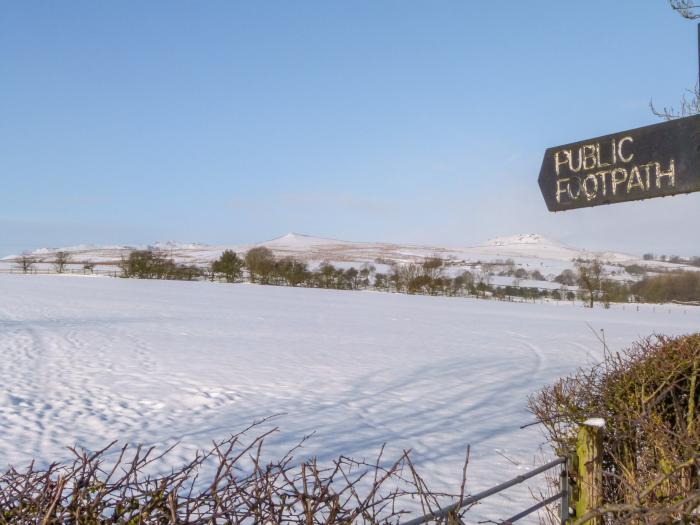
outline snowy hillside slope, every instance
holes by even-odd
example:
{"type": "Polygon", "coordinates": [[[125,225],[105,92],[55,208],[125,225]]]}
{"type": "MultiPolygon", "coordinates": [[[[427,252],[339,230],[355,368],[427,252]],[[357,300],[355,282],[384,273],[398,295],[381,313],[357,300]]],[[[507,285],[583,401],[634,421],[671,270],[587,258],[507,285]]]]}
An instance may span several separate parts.
{"type": "MultiPolygon", "coordinates": [[[[392,263],[420,262],[429,257],[439,257],[453,263],[501,260],[512,258],[517,263],[548,261],[554,266],[561,262],[568,267],[573,258],[591,258],[595,256],[620,264],[651,264],[638,256],[614,252],[593,252],[567,246],[537,234],[524,234],[497,238],[473,247],[452,247],[375,242],[355,242],[315,237],[301,234],[290,233],[281,237],[256,244],[238,245],[209,245],[194,243],[164,242],[140,246],[99,246],[83,245],[59,248],[41,248],[30,253],[41,260],[51,260],[57,251],[68,251],[74,261],[85,261],[114,264],[134,249],[158,249],[171,256],[177,261],[198,264],[205,264],[217,258],[223,250],[228,249],[241,253],[255,246],[265,246],[272,250],[277,257],[292,256],[307,261],[331,261],[360,263],[376,263],[379,259],[392,263]]],[[[11,263],[17,256],[6,256],[2,261],[11,263]]],[[[653,265],[667,265],[671,264],[652,261],[653,265]]]]}
{"type": "MultiPolygon", "coordinates": [[[[542,434],[536,427],[520,428],[533,420],[526,408],[527,396],[561,376],[600,359],[603,349],[591,328],[604,331],[607,344],[613,352],[650,333],[682,334],[695,330],[700,322],[700,308],[611,305],[611,309],[590,309],[565,303],[525,304],[469,299],[215,283],[117,279],[48,275],[0,275],[0,376],[0,465],[25,466],[33,457],[40,465],[69,456],[65,447],[80,444],[95,450],[114,439],[163,447],[181,443],[169,458],[172,466],[190,459],[194,451],[247,426],[253,419],[283,413],[275,422],[283,431],[270,441],[270,453],[279,456],[306,434],[317,432],[296,456],[318,455],[323,464],[342,454],[373,461],[383,443],[387,443],[386,460],[409,448],[429,485],[437,490],[457,490],[466,446],[472,445],[467,490],[473,493],[530,469],[541,453],[542,434]]],[[[469,515],[468,523],[507,517],[531,504],[526,486],[495,497],[469,515]]]]}
{"type": "MultiPolygon", "coordinates": [[[[48,269],[58,250],[69,252],[74,265],[79,269],[84,262],[92,262],[103,266],[108,271],[117,271],[116,265],[134,249],[156,249],[180,263],[202,266],[206,266],[228,249],[241,254],[256,246],[266,246],[278,257],[289,256],[307,262],[312,269],[325,261],[343,268],[373,264],[379,272],[387,272],[391,264],[422,263],[426,258],[437,257],[446,261],[446,275],[455,275],[465,270],[482,270],[487,263],[494,264],[512,262],[511,269],[523,268],[530,274],[536,270],[547,280],[528,283],[505,276],[499,276],[493,282],[499,286],[518,285],[551,289],[560,287],[553,279],[564,270],[573,268],[575,259],[590,259],[596,256],[609,263],[606,268],[615,280],[636,281],[640,276],[627,273],[624,266],[639,265],[653,272],[681,269],[698,271],[700,268],[667,262],[647,261],[638,256],[615,252],[596,252],[575,248],[537,234],[524,234],[495,238],[474,247],[453,247],[375,242],[354,242],[290,233],[283,236],[256,244],[238,245],[208,245],[195,243],[161,242],[143,246],[96,246],[84,245],[54,249],[42,248],[31,253],[48,269]]],[[[0,259],[0,271],[13,268],[16,255],[0,259]]],[[[506,268],[492,270],[495,277],[506,268]]]]}
{"type": "MultiPolygon", "coordinates": [[[[569,261],[574,258],[592,256],[589,252],[569,247],[558,242],[537,234],[523,234],[496,238],[476,247],[466,249],[468,253],[472,251],[476,254],[489,254],[504,257],[529,257],[556,260],[569,261]]],[[[621,254],[620,255],[629,259],[634,257],[621,254]]]]}

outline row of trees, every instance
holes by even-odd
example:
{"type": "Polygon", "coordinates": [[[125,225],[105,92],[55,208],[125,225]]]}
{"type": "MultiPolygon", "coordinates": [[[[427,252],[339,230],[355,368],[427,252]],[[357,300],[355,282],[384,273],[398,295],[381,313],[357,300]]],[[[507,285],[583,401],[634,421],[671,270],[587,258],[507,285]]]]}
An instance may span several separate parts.
{"type": "Polygon", "coordinates": [[[668,262],[676,264],[683,264],[700,267],[700,256],[683,257],[676,255],[656,255],[652,253],[645,253],[642,258],[646,261],[651,261],[668,262]]]}
{"type": "MultiPolygon", "coordinates": [[[[251,281],[256,283],[354,290],[371,288],[377,290],[417,294],[456,296],[467,295],[504,297],[520,297],[528,299],[549,298],[560,300],[574,300],[579,297],[591,308],[597,301],[608,307],[613,302],[628,302],[632,299],[653,302],[680,301],[700,301],[700,273],[682,272],[647,278],[631,285],[622,281],[611,279],[601,259],[576,260],[574,269],[564,269],[554,280],[563,286],[558,290],[549,290],[512,286],[496,287],[491,284],[492,274],[487,271],[465,271],[454,277],[444,275],[444,260],[437,258],[428,258],[423,263],[393,264],[387,273],[377,272],[373,265],[366,264],[358,268],[339,268],[325,261],[314,272],[308,268],[307,264],[291,257],[276,259],[268,248],[260,247],[250,250],[243,259],[231,251],[225,251],[218,260],[212,263],[209,275],[211,279],[224,279],[230,283],[242,280],[246,269],[251,281]],[[565,287],[578,286],[578,293],[565,287]]],[[[526,272],[526,277],[533,277],[532,272],[528,273],[524,269],[516,269],[507,274],[519,279],[518,270],[526,272]]]]}
{"type": "Polygon", "coordinates": [[[496,273],[500,276],[504,276],[513,277],[518,280],[527,279],[541,281],[547,281],[546,277],[537,269],[531,270],[529,271],[522,267],[518,267],[513,259],[509,258],[504,261],[498,260],[490,262],[481,262],[480,265],[486,272],[496,273]]]}
{"type": "MultiPolygon", "coordinates": [[[[202,278],[232,282],[242,281],[246,275],[253,283],[355,290],[371,288],[379,290],[418,294],[445,295],[479,295],[484,296],[495,293],[497,289],[491,286],[491,273],[487,267],[480,271],[465,271],[454,277],[444,276],[444,261],[439,258],[429,258],[421,263],[390,264],[390,270],[385,273],[377,272],[374,265],[364,264],[359,268],[339,268],[328,262],[323,262],[312,272],[306,263],[292,257],[276,259],[272,251],[265,247],[258,247],[250,250],[242,257],[230,250],[226,251],[206,269],[191,265],[179,264],[162,252],[155,250],[136,250],[120,260],[119,267],[123,277],[149,279],[175,279],[190,280],[202,278]]],[[[71,262],[70,254],[66,252],[56,252],[53,262],[55,271],[63,273],[71,262]]],[[[23,255],[17,259],[17,266],[28,274],[39,260],[29,255],[23,255]]],[[[522,275],[512,268],[508,275],[519,277],[529,277],[528,271],[522,275]]],[[[92,271],[95,263],[84,263],[84,270],[92,271]]]]}
{"type": "Polygon", "coordinates": [[[551,298],[559,300],[574,300],[577,294],[568,290],[545,290],[533,288],[522,288],[514,286],[498,287],[492,285],[492,275],[488,270],[464,271],[455,276],[447,276],[444,272],[444,260],[430,257],[421,263],[389,264],[389,271],[379,273],[374,265],[364,264],[359,268],[341,268],[325,261],[314,270],[310,270],[305,262],[289,257],[276,259],[269,249],[261,247],[250,250],[242,259],[233,252],[227,251],[216,261],[212,263],[209,278],[234,282],[244,280],[246,270],[250,279],[254,283],[352,290],[367,289],[414,294],[453,296],[463,296],[470,295],[482,297],[490,296],[501,299],[520,297],[526,299],[551,298]]]}
{"type": "Polygon", "coordinates": [[[683,271],[647,277],[635,283],[631,287],[631,292],[643,300],[650,302],[669,302],[673,301],[690,302],[700,302],[700,272],[694,271],[683,271]]]}
{"type": "MultiPolygon", "coordinates": [[[[575,275],[577,284],[589,306],[593,307],[594,301],[598,300],[607,306],[612,302],[626,302],[630,301],[662,303],[675,301],[686,302],[700,302],[700,271],[677,271],[656,275],[646,276],[631,284],[616,280],[610,279],[602,262],[598,258],[587,261],[576,261],[576,273],[566,269],[557,279],[570,285],[570,276],[575,275]]],[[[645,275],[644,271],[638,274],[645,275]]]]}
{"type": "Polygon", "coordinates": [[[264,247],[252,248],[241,260],[235,253],[228,251],[223,253],[221,257],[211,265],[210,278],[223,278],[230,283],[243,278],[243,272],[246,268],[251,281],[256,283],[354,290],[371,288],[381,290],[420,294],[445,295],[460,295],[483,292],[488,289],[488,278],[484,275],[476,276],[470,272],[466,271],[455,277],[446,277],[443,273],[444,262],[438,258],[430,258],[421,263],[411,263],[403,265],[392,265],[390,271],[384,273],[376,271],[376,266],[364,263],[359,269],[354,267],[344,268],[337,267],[328,262],[321,263],[318,268],[312,271],[305,262],[289,257],[276,259],[271,251],[264,247]]]}
{"type": "MultiPolygon", "coordinates": [[[[129,278],[194,280],[204,278],[229,282],[240,282],[247,278],[253,283],[352,290],[369,289],[403,293],[454,296],[492,296],[498,298],[519,297],[527,299],[550,298],[561,300],[582,299],[592,308],[597,300],[605,306],[613,302],[626,302],[633,300],[652,302],[685,301],[700,301],[700,272],[677,272],[647,277],[631,285],[624,282],[611,279],[601,259],[576,260],[574,269],[565,269],[553,280],[563,286],[558,290],[547,290],[514,286],[492,286],[492,273],[488,267],[472,271],[464,271],[455,276],[445,275],[444,260],[430,257],[421,263],[391,264],[387,272],[378,272],[373,264],[364,264],[359,268],[342,268],[325,261],[312,271],[305,262],[291,257],[277,258],[266,246],[250,249],[243,257],[228,249],[207,268],[178,263],[158,250],[135,250],[121,260],[119,266],[123,276],[129,278]],[[579,287],[578,294],[566,287],[579,287]]],[[[72,260],[68,252],[56,252],[53,261],[55,272],[63,273],[72,260]]],[[[29,273],[38,261],[33,257],[24,254],[15,261],[22,271],[29,273]]],[[[501,275],[534,278],[534,274],[521,268],[509,268],[507,264],[501,275]]],[[[95,263],[84,263],[84,271],[91,271],[95,263]]]]}
{"type": "MultiPolygon", "coordinates": [[[[34,270],[35,266],[39,262],[37,258],[29,254],[23,254],[16,259],[17,267],[24,273],[29,273],[34,270]]],[[[67,265],[71,262],[71,257],[69,253],[65,251],[59,251],[55,254],[53,262],[54,270],[58,273],[64,273],[67,265]]],[[[86,263],[85,264],[91,268],[95,267],[93,263],[86,263]]]]}

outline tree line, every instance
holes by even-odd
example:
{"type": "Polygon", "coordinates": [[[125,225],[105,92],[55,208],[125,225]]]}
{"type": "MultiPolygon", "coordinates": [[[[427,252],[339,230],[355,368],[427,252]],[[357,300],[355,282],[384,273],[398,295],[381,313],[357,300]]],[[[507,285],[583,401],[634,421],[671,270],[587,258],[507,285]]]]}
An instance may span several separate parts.
{"type": "MultiPolygon", "coordinates": [[[[313,269],[305,262],[290,256],[277,259],[271,250],[265,247],[255,247],[241,256],[231,250],[226,250],[206,268],[199,268],[178,264],[167,258],[147,250],[131,252],[120,264],[123,277],[167,279],[205,279],[232,283],[249,281],[256,284],[348,290],[370,290],[425,295],[458,296],[470,296],[508,300],[515,297],[527,300],[551,298],[557,300],[574,300],[579,297],[573,290],[552,290],[514,286],[496,286],[491,283],[497,263],[483,263],[481,269],[472,271],[464,270],[453,276],[445,275],[445,261],[436,257],[428,258],[421,262],[397,264],[386,261],[379,262],[388,267],[387,271],[378,271],[374,264],[365,263],[358,268],[352,266],[344,268],[325,261],[313,269]]],[[[538,270],[531,271],[515,268],[514,263],[498,274],[520,278],[545,279],[538,270]]]]}
{"type": "Polygon", "coordinates": [[[700,302],[700,272],[696,271],[680,271],[647,277],[631,285],[631,292],[646,301],[656,303],[677,301],[682,302],[700,302]]]}
{"type": "Polygon", "coordinates": [[[366,263],[357,268],[353,266],[344,268],[325,261],[313,269],[304,261],[291,257],[276,258],[271,250],[265,247],[255,247],[241,256],[231,250],[224,251],[221,256],[204,268],[179,263],[159,252],[152,250],[136,250],[123,257],[119,265],[123,277],[149,279],[182,279],[186,280],[203,279],[233,283],[246,281],[266,285],[298,286],[331,289],[352,290],[368,289],[416,294],[443,295],[453,296],[462,295],[488,296],[494,294],[495,289],[490,283],[491,273],[463,271],[454,277],[444,275],[444,260],[437,258],[429,258],[420,263],[392,264],[387,272],[379,272],[373,264],[366,263]]]}
{"type": "MultiPolygon", "coordinates": [[[[276,258],[271,250],[265,247],[255,247],[241,256],[228,249],[206,267],[180,263],[159,250],[134,250],[120,260],[119,267],[123,278],[226,281],[231,283],[247,281],[259,284],[293,286],[348,290],[372,290],[414,294],[453,296],[472,296],[507,300],[513,298],[532,300],[550,298],[556,300],[581,300],[592,308],[597,301],[607,308],[612,302],[700,302],[700,272],[677,271],[659,275],[649,275],[634,268],[625,268],[630,273],[644,277],[632,284],[613,279],[600,259],[575,259],[573,269],[565,269],[553,279],[562,288],[550,289],[517,286],[518,279],[546,280],[540,271],[517,268],[512,260],[481,263],[479,269],[465,270],[454,276],[445,275],[445,261],[436,257],[428,258],[423,261],[400,264],[382,261],[388,271],[381,272],[372,264],[366,263],[357,268],[353,266],[343,268],[326,261],[313,269],[305,262],[293,257],[276,258]],[[496,272],[501,276],[515,277],[514,286],[496,286],[491,283],[496,272]]],[[[68,264],[82,264],[84,272],[91,272],[95,266],[92,262],[74,263],[69,252],[59,251],[54,255],[53,264],[56,273],[64,273],[68,264]]],[[[30,273],[37,261],[32,255],[22,255],[16,259],[16,266],[25,273],[30,273]]]]}
{"type": "Polygon", "coordinates": [[[657,255],[653,253],[644,253],[643,256],[643,260],[648,261],[667,262],[675,264],[683,264],[693,266],[700,267],[700,256],[683,257],[676,255],[657,255]]]}
{"type": "Polygon", "coordinates": [[[575,260],[575,271],[566,269],[553,280],[566,285],[575,285],[579,287],[582,298],[592,307],[595,301],[599,301],[607,306],[612,302],[640,302],[661,303],[677,301],[682,302],[700,302],[700,271],[686,271],[680,270],[659,274],[647,275],[646,271],[638,265],[624,267],[628,273],[643,276],[638,281],[631,283],[624,281],[612,279],[601,260],[596,258],[591,260],[575,260]]]}
{"type": "Polygon", "coordinates": [[[437,295],[459,295],[478,292],[480,284],[471,272],[466,271],[455,277],[448,277],[443,274],[444,261],[438,258],[430,258],[421,263],[411,263],[403,265],[391,265],[389,272],[378,272],[373,264],[366,263],[357,268],[353,266],[346,268],[338,267],[327,261],[322,262],[317,268],[311,269],[306,262],[290,257],[276,259],[271,250],[265,247],[257,247],[248,251],[243,258],[228,249],[218,259],[211,264],[208,275],[209,279],[223,279],[230,283],[244,280],[246,271],[249,279],[253,283],[349,290],[372,289],[411,293],[421,293],[437,295]]]}

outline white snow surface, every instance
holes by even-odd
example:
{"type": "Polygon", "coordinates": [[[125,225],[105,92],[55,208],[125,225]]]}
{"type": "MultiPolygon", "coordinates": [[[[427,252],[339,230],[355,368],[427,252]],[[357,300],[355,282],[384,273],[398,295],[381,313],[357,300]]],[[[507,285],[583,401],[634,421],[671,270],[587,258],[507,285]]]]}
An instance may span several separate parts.
{"type": "MultiPolygon", "coordinates": [[[[196,450],[241,429],[257,418],[283,413],[274,423],[282,429],[270,442],[269,455],[281,454],[305,434],[316,432],[302,451],[325,462],[341,454],[371,460],[386,441],[388,459],[409,448],[431,488],[457,491],[466,447],[472,445],[467,490],[473,493],[523,473],[550,454],[537,427],[519,428],[533,419],[526,409],[527,396],[542,386],[600,359],[603,349],[592,330],[603,330],[610,349],[617,350],[650,333],[683,334],[698,329],[700,309],[676,306],[614,305],[609,310],[584,308],[567,303],[522,304],[483,300],[202,282],[155,281],[49,275],[4,275],[0,275],[0,372],[4,386],[0,392],[0,464],[26,465],[33,457],[41,464],[67,457],[66,446],[78,444],[95,449],[115,439],[164,447],[181,441],[169,460],[174,465],[185,461],[196,450]]],[[[502,519],[532,504],[527,488],[521,487],[492,498],[469,515],[469,519],[502,519]]]]}

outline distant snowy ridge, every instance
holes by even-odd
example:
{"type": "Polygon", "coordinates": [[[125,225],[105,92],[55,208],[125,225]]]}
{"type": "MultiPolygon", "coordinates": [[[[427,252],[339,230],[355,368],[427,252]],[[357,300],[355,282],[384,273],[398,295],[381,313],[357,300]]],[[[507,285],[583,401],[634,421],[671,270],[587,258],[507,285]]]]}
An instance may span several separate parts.
{"type": "Polygon", "coordinates": [[[259,243],[260,246],[266,246],[270,248],[277,246],[292,247],[296,246],[302,248],[310,246],[338,245],[351,244],[356,244],[349,241],[345,241],[341,240],[324,238],[291,232],[283,236],[259,243]]]}
{"type": "Polygon", "coordinates": [[[541,235],[532,233],[527,234],[522,234],[505,237],[500,237],[490,240],[485,243],[485,246],[499,246],[522,245],[534,245],[551,244],[562,245],[541,235]]]}
{"type": "MultiPolygon", "coordinates": [[[[557,273],[563,268],[570,267],[573,259],[598,257],[619,264],[643,263],[640,257],[616,252],[592,252],[571,247],[538,234],[531,233],[495,238],[476,246],[463,248],[439,246],[374,242],[356,242],[325,238],[296,233],[289,233],[283,236],[255,244],[215,245],[169,241],[140,246],[122,245],[81,245],[62,248],[41,248],[30,253],[39,260],[50,261],[58,250],[70,252],[73,261],[115,264],[134,249],[156,249],[165,252],[179,262],[191,264],[206,264],[217,258],[224,250],[229,249],[241,253],[257,246],[267,247],[278,257],[291,256],[310,263],[326,261],[348,264],[382,264],[420,262],[430,257],[439,257],[453,265],[511,259],[519,266],[539,266],[557,273]]],[[[16,255],[3,258],[6,263],[16,259],[16,255]]]]}
{"type": "MultiPolygon", "coordinates": [[[[541,235],[530,233],[492,239],[482,245],[469,249],[479,253],[486,253],[504,256],[529,257],[552,259],[569,261],[572,259],[581,257],[586,258],[594,257],[597,253],[570,247],[541,235]]],[[[616,258],[628,260],[637,258],[631,255],[616,253],[616,258]]]]}
{"type": "MultiPolygon", "coordinates": [[[[65,251],[70,254],[71,266],[81,268],[84,263],[96,263],[103,271],[117,273],[119,263],[135,249],[147,249],[158,250],[178,263],[205,267],[218,258],[224,250],[232,250],[241,255],[255,247],[268,247],[277,258],[291,257],[304,262],[313,270],[323,262],[328,262],[340,268],[359,267],[372,264],[379,273],[389,273],[392,265],[420,264],[429,258],[439,258],[445,261],[445,275],[453,277],[464,271],[487,272],[495,285],[506,286],[510,285],[552,289],[562,287],[556,278],[565,270],[575,268],[574,260],[598,257],[606,263],[606,269],[615,280],[636,282],[640,277],[639,271],[627,272],[629,265],[645,266],[648,271],[687,270],[700,271],[700,268],[667,262],[647,261],[641,257],[617,252],[597,252],[578,249],[535,233],[521,234],[495,238],[477,246],[467,247],[454,247],[374,242],[354,242],[295,233],[289,233],[280,237],[253,244],[208,245],[199,243],[167,241],[138,246],[92,245],[81,245],[62,248],[41,248],[30,253],[37,260],[39,269],[51,269],[57,251],[65,251]],[[515,269],[523,269],[531,279],[515,278],[515,269]]],[[[0,259],[0,271],[16,271],[16,255],[0,259]]]]}

